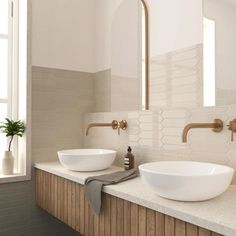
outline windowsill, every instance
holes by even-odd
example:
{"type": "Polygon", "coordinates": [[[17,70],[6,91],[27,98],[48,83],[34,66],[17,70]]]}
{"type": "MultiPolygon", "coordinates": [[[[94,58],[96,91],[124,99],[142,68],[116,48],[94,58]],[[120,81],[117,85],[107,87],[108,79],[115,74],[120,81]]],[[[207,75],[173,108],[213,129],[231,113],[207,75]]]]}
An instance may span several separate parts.
{"type": "Polygon", "coordinates": [[[22,174],[18,173],[20,174],[6,175],[0,174],[0,184],[7,183],[19,182],[24,181],[29,181],[31,179],[30,176],[24,175],[26,174],[22,174]]]}

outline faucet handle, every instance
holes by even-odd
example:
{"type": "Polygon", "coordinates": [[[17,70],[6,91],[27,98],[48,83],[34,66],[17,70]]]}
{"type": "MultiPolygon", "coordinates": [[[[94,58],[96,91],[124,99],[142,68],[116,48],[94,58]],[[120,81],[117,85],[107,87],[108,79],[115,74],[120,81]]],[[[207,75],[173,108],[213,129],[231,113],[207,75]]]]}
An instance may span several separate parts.
{"type": "Polygon", "coordinates": [[[127,121],[126,120],[122,120],[121,122],[120,120],[120,127],[122,130],[126,130],[128,125],[127,121]]]}
{"type": "Polygon", "coordinates": [[[112,123],[112,129],[116,130],[117,129],[119,128],[119,122],[117,120],[113,120],[112,123]]]}
{"type": "Polygon", "coordinates": [[[125,130],[127,129],[127,124],[128,124],[126,120],[123,120],[119,122],[118,129],[118,135],[120,135],[120,129],[125,130]]]}
{"type": "Polygon", "coordinates": [[[234,139],[234,133],[236,133],[236,119],[235,119],[231,121],[230,121],[229,125],[227,125],[228,128],[231,132],[232,130],[231,136],[231,140],[233,143],[234,139]]]}

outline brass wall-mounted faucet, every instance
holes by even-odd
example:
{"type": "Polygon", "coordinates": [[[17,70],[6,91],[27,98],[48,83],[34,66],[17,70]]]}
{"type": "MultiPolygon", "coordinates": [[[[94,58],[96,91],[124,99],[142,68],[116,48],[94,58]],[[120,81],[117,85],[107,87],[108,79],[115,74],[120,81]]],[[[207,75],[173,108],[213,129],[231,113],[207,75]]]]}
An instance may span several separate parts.
{"type": "Polygon", "coordinates": [[[236,133],[236,119],[235,119],[231,121],[230,121],[229,125],[227,125],[229,130],[232,132],[231,135],[231,140],[233,143],[234,139],[234,133],[236,133]]]}
{"type": "Polygon", "coordinates": [[[118,130],[118,135],[120,135],[120,130],[126,130],[128,126],[128,124],[126,120],[119,121],[115,120],[114,120],[110,123],[93,123],[89,124],[86,130],[86,136],[90,135],[89,134],[89,130],[92,128],[97,127],[112,127],[113,130],[118,130]]]}
{"type": "MultiPolygon", "coordinates": [[[[212,128],[212,131],[215,132],[219,133],[220,132],[223,130],[223,121],[219,119],[215,119],[213,123],[193,123],[189,124],[186,126],[185,127],[183,131],[182,137],[182,141],[183,143],[187,143],[187,139],[188,133],[191,129],[202,128],[212,128]]],[[[236,133],[236,128],[235,131],[236,133]]]]}

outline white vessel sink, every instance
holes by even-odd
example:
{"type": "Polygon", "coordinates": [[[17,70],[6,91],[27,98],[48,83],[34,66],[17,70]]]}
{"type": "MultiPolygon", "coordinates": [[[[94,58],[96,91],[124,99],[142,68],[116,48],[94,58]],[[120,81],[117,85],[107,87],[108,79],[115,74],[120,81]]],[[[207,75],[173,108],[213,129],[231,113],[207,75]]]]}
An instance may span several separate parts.
{"type": "Polygon", "coordinates": [[[174,200],[183,201],[201,201],[210,199],[215,197],[223,193],[228,188],[231,183],[234,174],[234,170],[230,167],[221,165],[206,163],[197,162],[179,161],[165,161],[161,162],[156,162],[144,164],[139,166],[141,177],[143,182],[151,188],[157,194],[162,197],[174,200]]]}
{"type": "Polygon", "coordinates": [[[112,150],[98,149],[75,149],[73,150],[66,150],[58,151],[58,155],[60,162],[62,166],[69,170],[76,171],[97,171],[106,169],[110,167],[113,163],[115,159],[116,155],[117,152],[112,150]]]}

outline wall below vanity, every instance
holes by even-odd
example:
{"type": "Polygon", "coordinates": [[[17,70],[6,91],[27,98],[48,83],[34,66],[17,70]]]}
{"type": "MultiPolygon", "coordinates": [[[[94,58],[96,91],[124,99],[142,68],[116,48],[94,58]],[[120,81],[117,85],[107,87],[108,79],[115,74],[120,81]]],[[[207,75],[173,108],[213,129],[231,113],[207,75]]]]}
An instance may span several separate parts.
{"type": "Polygon", "coordinates": [[[236,169],[236,143],[231,141],[231,135],[226,126],[228,122],[236,117],[236,106],[225,106],[223,107],[191,109],[160,109],[153,111],[139,111],[121,112],[99,113],[91,113],[86,115],[84,121],[84,129],[90,122],[109,122],[115,119],[121,120],[126,118],[129,126],[127,131],[122,131],[119,137],[116,131],[109,128],[96,128],[92,129],[88,137],[84,137],[84,147],[89,148],[110,148],[118,150],[118,156],[115,163],[122,166],[123,156],[126,152],[127,146],[131,144],[136,158],[136,164],[155,161],[166,160],[191,160],[217,163],[222,164],[226,164],[236,169]],[[224,130],[220,133],[215,133],[208,129],[198,129],[190,131],[187,145],[183,144],[181,140],[182,130],[186,124],[194,122],[212,122],[214,118],[221,118],[224,122],[224,130]]]}

